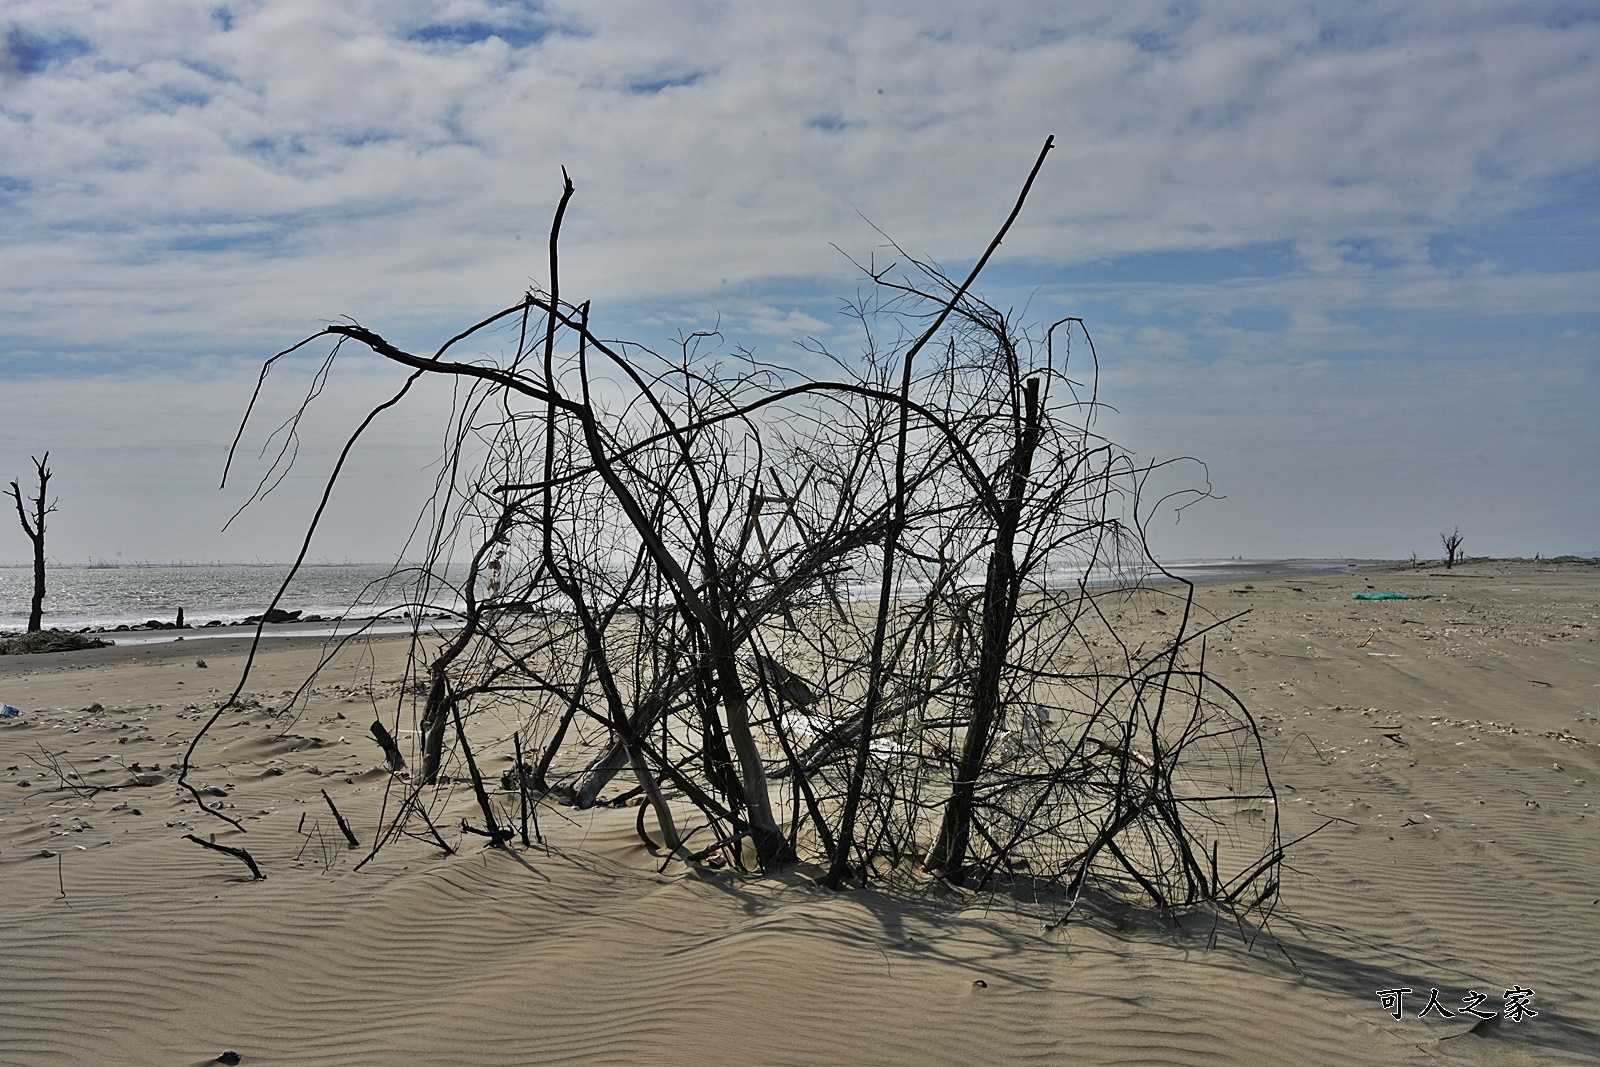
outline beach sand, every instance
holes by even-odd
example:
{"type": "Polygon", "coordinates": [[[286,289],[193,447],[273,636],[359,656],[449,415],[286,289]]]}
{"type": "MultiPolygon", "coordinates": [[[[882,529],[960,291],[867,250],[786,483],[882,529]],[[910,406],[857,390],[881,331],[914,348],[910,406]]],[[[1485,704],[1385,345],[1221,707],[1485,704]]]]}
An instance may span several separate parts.
{"type": "Polygon", "coordinates": [[[828,893],[805,866],[766,878],[725,870],[665,870],[637,844],[632,810],[540,808],[546,846],[495,851],[441,823],[456,856],[420,840],[398,840],[359,872],[319,792],[325,788],[367,847],[379,825],[387,775],[366,726],[397,694],[407,646],[391,638],[360,646],[324,674],[306,712],[291,726],[272,712],[306,676],[323,646],[315,638],[268,641],[247,687],[260,705],[224,719],[198,754],[193,782],[215,789],[247,834],[198,813],[174,788],[174,767],[216,700],[236,684],[246,645],[234,638],[0,659],[0,699],[23,712],[0,726],[0,1064],[203,1064],[232,1049],[244,1064],[1212,1064],[1600,1064],[1600,645],[1600,567],[1472,562],[1451,572],[1410,569],[1203,585],[1199,602],[1219,617],[1250,608],[1209,642],[1208,666],[1244,699],[1262,726],[1287,841],[1328,824],[1291,851],[1281,904],[1265,930],[1195,912],[1172,919],[1138,903],[1094,898],[1062,927],[1046,930],[1047,910],[1011,892],[964,894],[930,885],[828,893]],[[1537,1016],[1480,1020],[1461,1012],[1470,989],[1494,1012],[1519,985],[1537,1016]],[[239,861],[182,840],[187,832],[251,850],[268,877],[254,882],[239,861]],[[1432,594],[1436,599],[1360,602],[1353,592],[1432,594]],[[1453,1018],[1417,1018],[1434,987],[1453,1018]],[[1376,991],[1409,987],[1397,1021],[1376,991]]]}

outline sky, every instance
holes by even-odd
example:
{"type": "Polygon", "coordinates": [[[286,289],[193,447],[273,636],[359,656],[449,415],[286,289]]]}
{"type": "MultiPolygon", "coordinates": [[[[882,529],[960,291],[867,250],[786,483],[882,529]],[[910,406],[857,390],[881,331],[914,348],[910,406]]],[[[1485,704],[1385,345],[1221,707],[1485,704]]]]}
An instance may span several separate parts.
{"type": "MultiPolygon", "coordinates": [[[[253,422],[229,486],[219,488],[225,458],[263,359],[345,317],[422,351],[546,281],[545,240],[565,165],[577,189],[563,229],[562,296],[590,298],[597,331],[665,350],[679,334],[714,325],[767,360],[804,367],[807,338],[848,359],[861,342],[842,305],[863,287],[856,262],[895,256],[884,238],[959,275],[973,264],[1005,216],[1047,135],[1056,143],[1021,215],[977,289],[1027,322],[1082,316],[1100,353],[1104,432],[1142,459],[1197,458],[1174,473],[1219,498],[1151,518],[1151,543],[1163,558],[1439,557],[1441,533],[1460,528],[1469,555],[1600,553],[1600,9],[1591,3],[1495,2],[899,2],[794,4],[362,0],[7,2],[0,6],[0,482],[31,477],[30,457],[50,451],[54,561],[291,560],[339,441],[399,378],[376,358],[342,357],[306,425],[294,474],[224,531],[269,461],[256,453],[315,370],[317,351],[275,370],[265,421],[253,422]]],[[[382,417],[355,452],[310,558],[383,562],[401,553],[440,456],[449,396],[441,385],[382,417]]],[[[20,525],[0,521],[0,562],[30,557],[20,525]]]]}

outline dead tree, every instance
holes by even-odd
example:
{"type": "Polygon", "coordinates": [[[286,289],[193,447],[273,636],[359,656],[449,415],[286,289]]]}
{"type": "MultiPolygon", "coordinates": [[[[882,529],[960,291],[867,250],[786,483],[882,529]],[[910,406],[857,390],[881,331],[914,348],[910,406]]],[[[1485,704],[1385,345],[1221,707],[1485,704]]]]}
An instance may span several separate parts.
{"type": "Polygon", "coordinates": [[[36,470],[37,492],[27,504],[33,509],[31,519],[17,481],[10,482],[10,490],[22,528],[32,543],[34,585],[27,628],[29,633],[42,630],[42,610],[46,591],[45,552],[46,516],[58,510],[55,502],[46,503],[48,482],[52,473],[48,467],[49,453],[45,452],[43,459],[32,457],[36,470]]]}
{"type": "Polygon", "coordinates": [[[1008,460],[1007,487],[996,519],[983,593],[983,619],[978,651],[978,664],[970,702],[970,717],[938,840],[926,866],[960,882],[964,874],[978,780],[991,745],[996,722],[1003,709],[1000,690],[1020,588],[1020,577],[1014,556],[1026,485],[1040,434],[1039,377],[1031,377],[1027,380],[1025,413],[1019,423],[1017,445],[1008,460]]]}
{"type": "Polygon", "coordinates": [[[768,871],[800,858],[825,865],[831,885],[931,873],[970,886],[1024,878],[1080,890],[1089,879],[1126,886],[1168,908],[1204,900],[1270,907],[1281,855],[1272,787],[1254,720],[1205,667],[1205,633],[1188,586],[1160,573],[1143,540],[1139,493],[1151,470],[1096,433],[1098,357],[1079,319],[1030,328],[973,293],[973,282],[1019,212],[1028,187],[976,268],[959,283],[914,258],[867,272],[872,289],[850,312],[862,323],[863,350],[853,360],[813,349],[839,372],[821,379],[722,349],[714,331],[682,337],[666,353],[602,337],[588,304],[561,296],[557,239],[573,186],[566,183],[550,236],[549,285],[469,327],[430,354],[409,353],[359,324],[332,325],[267,363],[320,339],[333,349],[352,342],[412,372],[389,406],[425,375],[453,381],[458,396],[409,604],[453,614],[458,625],[414,665],[418,682],[396,706],[394,736],[413,738],[411,755],[387,754],[396,802],[373,847],[431,832],[452,804],[476,803],[490,839],[508,846],[527,804],[640,801],[637,832],[651,850],[686,863],[716,860],[768,871]],[[458,354],[493,329],[515,337],[497,357],[458,354]],[[1122,616],[1169,619],[1163,632],[1131,637],[1122,616]],[[492,755],[515,761],[495,785],[478,770],[492,755]]]}
{"type": "Polygon", "coordinates": [[[1441,534],[1441,542],[1446,554],[1445,563],[1447,570],[1452,569],[1454,564],[1460,557],[1460,550],[1464,540],[1457,527],[1450,534],[1441,534]]]}

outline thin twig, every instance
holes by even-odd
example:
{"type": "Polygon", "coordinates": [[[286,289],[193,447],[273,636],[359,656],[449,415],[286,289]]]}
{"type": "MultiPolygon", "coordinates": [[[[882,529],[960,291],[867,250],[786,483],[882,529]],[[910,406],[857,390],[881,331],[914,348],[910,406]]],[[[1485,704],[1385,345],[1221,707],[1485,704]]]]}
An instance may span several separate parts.
{"type": "Polygon", "coordinates": [[[344,818],[335,805],[333,800],[324,787],[321,793],[336,821],[339,828],[348,842],[348,848],[353,849],[360,847],[360,843],[344,818]]]}
{"type": "Polygon", "coordinates": [[[205,840],[191,833],[184,835],[184,839],[191,841],[203,847],[232,856],[247,865],[255,880],[263,880],[267,877],[262,872],[254,859],[247,850],[241,847],[232,847],[205,840]]]}

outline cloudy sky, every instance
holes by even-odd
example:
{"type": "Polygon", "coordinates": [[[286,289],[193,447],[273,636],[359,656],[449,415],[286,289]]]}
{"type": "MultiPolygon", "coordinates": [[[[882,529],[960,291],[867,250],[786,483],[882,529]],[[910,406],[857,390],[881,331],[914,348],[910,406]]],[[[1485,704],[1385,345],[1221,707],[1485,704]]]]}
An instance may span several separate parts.
{"type": "MultiPolygon", "coordinates": [[[[59,504],[48,546],[58,560],[290,559],[332,444],[396,378],[374,360],[342,361],[306,435],[296,478],[224,534],[249,480],[217,490],[226,449],[263,358],[345,315],[404,345],[425,350],[544,279],[543,239],[566,165],[578,189],[564,233],[563,295],[591,297],[600,331],[664,348],[679,332],[713,324],[775,361],[800,359],[795,343],[813,336],[847,357],[857,338],[839,306],[861,283],[848,259],[885,255],[879,228],[911,252],[963,271],[988,242],[1047,135],[1058,142],[1026,208],[979,289],[1039,322],[1070,314],[1086,318],[1103,362],[1104,428],[1141,457],[1199,456],[1220,499],[1158,521],[1151,535],[1165,557],[1436,556],[1440,532],[1459,526],[1473,554],[1600,552],[1600,10],[1582,2],[1096,2],[767,4],[374,0],[7,0],[0,11],[0,478],[27,477],[30,455],[50,450],[59,504]]],[[[434,393],[385,419],[359,454],[313,558],[383,560],[399,551],[438,455],[446,397],[434,393]]],[[[0,523],[0,560],[24,560],[29,546],[15,523],[0,523]]],[[[281,375],[281,398],[303,387],[314,365],[302,360],[281,375]]]]}

